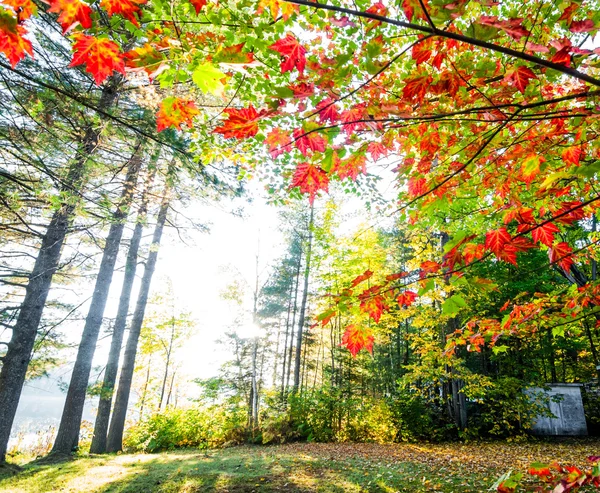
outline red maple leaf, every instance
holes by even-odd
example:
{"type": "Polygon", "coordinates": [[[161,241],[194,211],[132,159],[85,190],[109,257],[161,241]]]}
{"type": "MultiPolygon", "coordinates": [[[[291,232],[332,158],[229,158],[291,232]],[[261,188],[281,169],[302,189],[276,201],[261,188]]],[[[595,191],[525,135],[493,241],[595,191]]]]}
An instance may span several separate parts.
{"type": "Polygon", "coordinates": [[[575,13],[579,8],[579,4],[574,2],[572,2],[569,6],[564,9],[561,16],[560,16],[558,20],[565,20],[569,22],[571,21],[575,13]]]}
{"type": "Polygon", "coordinates": [[[309,150],[312,151],[324,152],[327,145],[327,140],[316,132],[308,133],[302,129],[296,129],[293,133],[293,137],[295,140],[295,144],[304,156],[308,156],[310,154],[309,150]]]}
{"type": "Polygon", "coordinates": [[[292,140],[288,132],[275,127],[267,136],[264,141],[269,147],[269,152],[273,158],[275,158],[284,152],[289,150],[289,145],[292,141],[292,140]]]}
{"type": "Polygon", "coordinates": [[[281,72],[284,73],[288,71],[292,71],[295,66],[302,75],[306,64],[306,60],[305,56],[306,50],[298,41],[294,35],[287,34],[285,38],[281,39],[269,46],[269,48],[280,53],[283,59],[281,63],[281,72]]]}
{"type": "Polygon", "coordinates": [[[595,30],[596,28],[594,21],[590,19],[588,19],[581,21],[574,21],[569,25],[569,30],[574,33],[586,33],[595,30]]]}
{"type": "Polygon", "coordinates": [[[319,102],[316,107],[319,115],[319,121],[324,122],[328,121],[333,123],[339,119],[339,113],[337,108],[334,103],[336,102],[331,98],[327,98],[319,102]]]}
{"type": "Polygon", "coordinates": [[[124,59],[119,47],[116,43],[106,38],[99,38],[92,36],[88,36],[79,32],[74,34],[75,42],[73,46],[74,54],[71,62],[70,67],[81,65],[85,65],[86,71],[94,77],[95,82],[99,85],[115,71],[125,74],[124,59]]]}
{"type": "Polygon", "coordinates": [[[432,80],[432,75],[426,74],[414,78],[405,80],[405,85],[403,89],[403,94],[404,98],[409,99],[415,99],[419,102],[422,102],[431,84],[432,80]]]}
{"type": "Polygon", "coordinates": [[[367,269],[364,273],[358,276],[352,281],[351,286],[351,287],[355,287],[359,284],[372,277],[373,273],[372,271],[368,270],[367,269]]]}
{"type": "Polygon", "coordinates": [[[383,143],[377,142],[370,142],[367,147],[367,151],[370,153],[373,160],[376,161],[382,157],[386,157],[389,151],[387,147],[383,143]]]}
{"type": "Polygon", "coordinates": [[[426,62],[432,55],[432,51],[430,38],[423,41],[418,42],[412,47],[411,52],[412,59],[416,62],[417,66],[422,63],[426,62]]]}
{"type": "Polygon", "coordinates": [[[160,132],[167,128],[172,127],[179,129],[184,124],[191,128],[193,124],[193,119],[195,115],[199,114],[199,110],[196,107],[194,102],[190,100],[185,100],[174,97],[169,97],[162,101],[158,112],[156,116],[157,122],[157,131],[160,132]]]}
{"type": "Polygon", "coordinates": [[[463,255],[459,250],[457,246],[450,250],[443,256],[443,260],[442,265],[452,271],[456,264],[461,264],[463,261],[463,255]]]}
{"type": "Polygon", "coordinates": [[[207,0],[190,0],[191,5],[193,6],[196,12],[196,14],[199,14],[203,7],[207,4],[207,0]]]}
{"type": "Polygon", "coordinates": [[[388,307],[384,300],[383,296],[379,295],[374,296],[370,293],[371,289],[362,294],[369,292],[363,299],[360,303],[360,309],[363,313],[367,313],[375,322],[375,323],[379,323],[381,316],[388,307]]]}
{"type": "Polygon", "coordinates": [[[502,30],[511,37],[517,41],[524,37],[530,36],[530,32],[522,26],[523,18],[516,18],[505,20],[500,20],[495,16],[481,16],[476,22],[480,24],[493,27],[502,30]]]}
{"type": "Polygon", "coordinates": [[[264,111],[258,112],[251,104],[249,107],[239,109],[229,108],[224,110],[224,113],[228,115],[228,120],[224,121],[222,126],[216,128],[212,132],[221,134],[226,138],[235,138],[239,139],[253,137],[258,133],[258,120],[264,115],[264,111]]]}
{"type": "Polygon", "coordinates": [[[397,300],[398,304],[401,308],[404,307],[408,307],[412,305],[416,299],[417,298],[417,294],[412,291],[408,290],[406,290],[397,297],[397,300]]]}
{"type": "Polygon", "coordinates": [[[505,80],[515,85],[520,92],[524,93],[528,85],[530,80],[538,78],[529,67],[520,66],[513,71],[511,71],[506,75],[505,80]]]}
{"type": "Polygon", "coordinates": [[[140,11],[140,5],[144,4],[149,0],[101,0],[100,4],[110,16],[118,14],[131,21],[135,26],[139,27],[139,23],[136,14],[139,15],[140,11]]]}
{"type": "Polygon", "coordinates": [[[554,233],[561,231],[552,223],[547,223],[532,230],[532,235],[534,242],[539,242],[551,248],[554,241],[554,233]]]}
{"type": "Polygon", "coordinates": [[[411,177],[408,181],[407,186],[408,190],[408,194],[410,198],[416,198],[421,196],[425,194],[428,189],[427,185],[427,181],[425,178],[421,178],[411,177]]]}
{"type": "Polygon", "coordinates": [[[511,240],[510,244],[515,250],[517,252],[527,251],[528,250],[535,247],[534,243],[533,243],[527,238],[523,236],[517,236],[511,240]]]}
{"type": "Polygon", "coordinates": [[[22,25],[17,25],[16,21],[13,17],[0,15],[0,52],[5,54],[13,68],[21,60],[28,54],[33,58],[33,48],[31,42],[24,37],[28,32],[22,25]]]}
{"type": "Polygon", "coordinates": [[[575,146],[567,149],[563,151],[562,156],[563,159],[566,163],[576,165],[574,166],[579,166],[582,150],[580,146],[575,146]]]}
{"type": "Polygon", "coordinates": [[[548,252],[549,258],[551,264],[557,264],[567,272],[569,272],[574,262],[571,255],[573,249],[565,242],[559,242],[552,247],[548,252]]]}
{"type": "Polygon", "coordinates": [[[544,464],[540,463],[533,463],[528,470],[528,474],[538,476],[542,478],[547,478],[552,476],[552,474],[548,466],[544,464]]]}
{"type": "Polygon", "coordinates": [[[348,178],[355,182],[359,174],[366,173],[366,159],[364,155],[360,153],[358,154],[352,154],[350,157],[343,160],[337,159],[332,167],[331,171],[337,174],[341,180],[348,178]]]}
{"type": "Polygon", "coordinates": [[[507,244],[510,244],[511,240],[511,237],[506,228],[503,227],[499,229],[494,231],[490,231],[486,233],[485,246],[486,248],[494,253],[498,256],[500,255],[507,244]]]}
{"type": "Polygon", "coordinates": [[[314,95],[314,83],[299,82],[299,83],[289,85],[289,89],[294,93],[294,98],[301,99],[314,95]]]}
{"type": "Polygon", "coordinates": [[[353,133],[355,130],[359,130],[363,129],[365,125],[363,121],[361,121],[365,119],[365,110],[364,105],[360,104],[342,112],[340,115],[340,119],[343,124],[343,129],[345,133],[349,135],[353,133]]]}
{"type": "Polygon", "coordinates": [[[78,0],[50,0],[50,7],[47,12],[59,14],[57,21],[62,27],[64,33],[79,22],[83,28],[87,29],[92,26],[92,21],[91,16],[92,10],[89,5],[78,0]]]}
{"type": "Polygon", "coordinates": [[[326,172],[322,168],[306,162],[298,164],[293,176],[290,188],[299,187],[300,192],[309,194],[309,201],[312,205],[319,189],[328,192],[329,179],[326,172]]]}
{"type": "Polygon", "coordinates": [[[355,358],[359,351],[364,348],[372,354],[372,350],[374,341],[374,337],[369,328],[361,328],[355,325],[349,325],[342,336],[342,340],[341,345],[346,347],[355,358]]]}

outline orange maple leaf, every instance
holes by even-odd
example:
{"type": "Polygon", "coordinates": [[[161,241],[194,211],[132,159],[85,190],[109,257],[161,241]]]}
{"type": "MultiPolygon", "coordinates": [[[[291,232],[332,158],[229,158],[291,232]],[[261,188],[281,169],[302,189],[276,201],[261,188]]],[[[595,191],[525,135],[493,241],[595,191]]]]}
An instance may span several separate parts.
{"type": "Polygon", "coordinates": [[[423,100],[430,86],[433,79],[430,74],[426,74],[414,78],[405,80],[405,86],[403,89],[403,94],[404,98],[409,99],[416,99],[420,104],[423,100]]]}
{"type": "Polygon", "coordinates": [[[374,338],[370,329],[359,327],[355,325],[348,325],[342,337],[341,346],[345,347],[349,350],[353,357],[356,357],[359,351],[364,348],[372,354],[374,338]]]}
{"type": "Polygon", "coordinates": [[[2,3],[13,8],[17,18],[17,23],[21,23],[25,20],[29,18],[37,12],[37,7],[32,0],[3,0],[2,3]]]}
{"type": "Polygon", "coordinates": [[[214,129],[213,133],[217,133],[221,134],[226,138],[235,138],[239,139],[253,137],[258,133],[258,119],[265,114],[264,111],[259,112],[251,105],[247,108],[243,108],[239,109],[229,108],[223,111],[229,118],[221,126],[214,129]]]}
{"type": "Polygon", "coordinates": [[[560,242],[552,246],[548,252],[549,258],[551,264],[557,264],[567,272],[570,272],[572,266],[574,262],[572,256],[572,248],[565,242],[560,242]]]}
{"type": "Polygon", "coordinates": [[[281,63],[281,72],[284,73],[288,71],[292,71],[295,66],[302,75],[306,64],[306,60],[305,56],[306,50],[298,41],[295,36],[287,33],[286,37],[281,39],[269,46],[269,49],[279,52],[283,59],[281,63]]]}
{"type": "Polygon", "coordinates": [[[401,308],[404,307],[408,307],[412,305],[416,299],[418,295],[414,292],[409,290],[406,290],[397,297],[397,300],[398,304],[401,308]]]}
{"type": "Polygon", "coordinates": [[[13,68],[21,60],[28,54],[33,58],[33,48],[31,42],[24,37],[28,31],[22,26],[18,24],[15,18],[8,14],[4,15],[0,9],[0,52],[5,54],[13,68]]]}
{"type": "Polygon", "coordinates": [[[74,33],[75,42],[73,46],[74,54],[71,62],[70,67],[81,65],[85,65],[88,73],[92,74],[97,85],[99,85],[115,71],[119,72],[124,74],[124,59],[119,47],[115,42],[105,38],[99,38],[79,33],[74,33]]]}
{"type": "Polygon", "coordinates": [[[128,69],[145,71],[151,80],[155,77],[162,71],[167,68],[165,61],[165,56],[152,45],[147,43],[142,46],[131,50],[123,55],[125,60],[125,65],[128,69]]]}
{"type": "Polygon", "coordinates": [[[289,151],[290,147],[289,145],[292,141],[290,136],[288,132],[275,127],[266,137],[264,143],[268,145],[269,148],[269,152],[274,159],[285,151],[289,151]]]}
{"type": "Polygon", "coordinates": [[[582,149],[578,146],[574,146],[567,149],[562,152],[562,159],[567,163],[572,164],[576,166],[579,166],[580,161],[582,153],[582,149]]]}
{"type": "Polygon", "coordinates": [[[319,167],[309,163],[303,162],[298,165],[294,173],[290,187],[290,188],[299,187],[300,192],[309,194],[309,202],[312,204],[319,190],[328,191],[329,178],[325,171],[319,167]]]}
{"type": "Polygon", "coordinates": [[[91,16],[92,10],[89,5],[78,0],[50,0],[50,7],[47,12],[50,12],[59,14],[57,21],[63,27],[63,33],[65,33],[79,22],[83,28],[87,29],[92,26],[92,21],[91,16]]]}
{"type": "Polygon", "coordinates": [[[191,128],[193,124],[193,117],[200,113],[193,101],[180,99],[175,97],[169,97],[162,101],[156,116],[157,120],[157,131],[160,132],[170,127],[180,129],[184,124],[191,128]]]}
{"type": "Polygon", "coordinates": [[[411,177],[408,181],[407,186],[408,190],[408,194],[410,198],[416,198],[421,196],[425,194],[428,189],[427,184],[427,180],[424,178],[411,177]]]}
{"type": "Polygon", "coordinates": [[[337,153],[331,171],[337,174],[340,179],[350,178],[352,181],[356,181],[359,174],[366,174],[366,158],[364,154],[361,153],[357,154],[353,154],[346,159],[342,160],[337,157],[337,153]]]}
{"type": "Polygon", "coordinates": [[[140,14],[140,5],[147,3],[147,0],[101,0],[100,6],[111,16],[117,14],[119,14],[131,21],[135,26],[139,27],[139,23],[136,14],[140,14]]]}
{"type": "Polygon", "coordinates": [[[355,287],[359,284],[372,277],[373,273],[371,270],[366,270],[364,273],[358,276],[352,281],[351,286],[351,287],[355,287]]]}

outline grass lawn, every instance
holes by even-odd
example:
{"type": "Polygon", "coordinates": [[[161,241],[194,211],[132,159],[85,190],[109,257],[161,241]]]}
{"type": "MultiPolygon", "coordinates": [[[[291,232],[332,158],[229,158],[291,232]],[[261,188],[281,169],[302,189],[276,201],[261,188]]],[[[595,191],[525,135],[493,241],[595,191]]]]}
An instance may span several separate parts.
{"type": "Polygon", "coordinates": [[[484,493],[500,474],[509,469],[524,470],[534,461],[557,461],[586,467],[586,456],[600,453],[600,440],[583,440],[557,443],[511,444],[500,443],[480,444],[409,445],[345,444],[293,444],[269,447],[247,446],[208,451],[188,450],[156,454],[116,455],[81,457],[71,461],[54,464],[28,464],[18,473],[0,469],[0,493],[83,492],[87,493],[122,492],[138,493],[159,492],[163,493],[220,492],[354,492],[461,492],[484,493]]]}

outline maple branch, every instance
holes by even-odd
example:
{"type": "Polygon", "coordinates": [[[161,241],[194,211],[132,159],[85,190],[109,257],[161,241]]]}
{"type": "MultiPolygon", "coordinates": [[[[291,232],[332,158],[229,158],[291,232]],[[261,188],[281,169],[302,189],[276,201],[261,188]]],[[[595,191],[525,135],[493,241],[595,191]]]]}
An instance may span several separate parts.
{"type": "Polygon", "coordinates": [[[437,29],[432,20],[423,1],[424,0],[419,0],[419,3],[428,22],[432,28],[432,29],[436,30],[437,29]]]}
{"type": "Polygon", "coordinates": [[[308,119],[322,112],[336,103],[344,100],[350,97],[362,89],[384,72],[405,53],[416,45],[433,36],[434,35],[427,35],[410,44],[404,49],[390,60],[371,77],[350,92],[313,112],[302,119],[308,119]]]}
{"type": "Polygon", "coordinates": [[[190,153],[169,143],[157,138],[153,134],[148,133],[118,117],[93,105],[61,88],[52,85],[38,79],[34,78],[22,71],[0,61],[0,67],[10,71],[31,82],[62,95],[78,103],[104,117],[120,124],[137,134],[145,137],[159,144],[187,157],[192,157],[190,153]]]}
{"type": "Polygon", "coordinates": [[[376,14],[315,2],[308,0],[284,0],[285,2],[357,16],[367,18],[389,24],[429,34],[452,39],[500,53],[529,62],[539,66],[555,70],[559,72],[600,87],[600,80],[572,68],[503,46],[473,38],[461,34],[408,22],[391,19],[387,17],[376,14]]]}

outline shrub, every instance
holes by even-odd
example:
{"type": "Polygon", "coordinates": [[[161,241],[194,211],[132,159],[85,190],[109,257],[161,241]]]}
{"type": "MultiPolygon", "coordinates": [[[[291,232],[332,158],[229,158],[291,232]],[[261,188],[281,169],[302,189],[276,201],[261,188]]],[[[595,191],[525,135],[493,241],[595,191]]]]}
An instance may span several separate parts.
{"type": "Polygon", "coordinates": [[[187,447],[200,448],[209,448],[216,447],[231,443],[242,443],[246,439],[244,426],[245,422],[245,416],[241,410],[215,406],[208,408],[195,407],[184,409],[170,409],[152,415],[128,429],[124,438],[124,448],[129,451],[136,451],[153,452],[187,447]]]}

